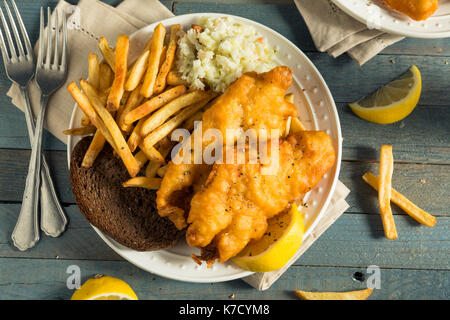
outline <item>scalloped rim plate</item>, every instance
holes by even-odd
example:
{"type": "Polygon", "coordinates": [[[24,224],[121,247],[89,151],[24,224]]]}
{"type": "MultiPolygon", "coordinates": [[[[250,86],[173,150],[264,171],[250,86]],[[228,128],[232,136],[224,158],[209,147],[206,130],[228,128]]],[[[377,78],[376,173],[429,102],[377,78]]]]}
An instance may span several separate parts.
{"type": "MultiPolygon", "coordinates": [[[[334,192],[340,169],[342,140],[339,120],[337,110],[332,96],[323,78],[310,60],[295,45],[278,33],[258,23],[241,17],[214,13],[198,13],[178,16],[161,21],[165,25],[180,24],[185,29],[189,28],[199,17],[206,16],[218,17],[223,16],[231,17],[237,21],[254,27],[260,34],[268,39],[269,43],[277,49],[277,63],[289,66],[294,72],[294,81],[288,92],[294,92],[295,102],[299,109],[300,118],[308,129],[323,130],[331,136],[337,156],[335,165],[324,177],[316,188],[311,191],[304,197],[309,206],[305,211],[306,237],[322,217],[334,192]]],[[[199,253],[198,249],[189,247],[184,241],[180,241],[174,248],[156,251],[140,252],[124,247],[94,227],[94,229],[105,242],[116,252],[125,259],[142,269],[164,277],[181,281],[207,283],[225,281],[241,278],[253,273],[241,269],[230,262],[222,264],[216,263],[210,268],[197,265],[191,258],[192,253],[199,253]]],[[[130,36],[130,61],[136,58],[150,36],[158,22],[138,30],[130,36]]],[[[70,128],[80,126],[81,112],[75,105],[70,123],[70,128]]],[[[68,136],[68,161],[70,167],[70,157],[72,149],[81,138],[68,136]]]]}
{"type": "Polygon", "coordinates": [[[400,13],[390,10],[382,4],[378,5],[375,0],[332,0],[336,5],[346,13],[354,18],[367,25],[373,25],[373,21],[379,21],[380,26],[377,29],[393,34],[415,38],[445,38],[450,37],[450,0],[440,0],[438,9],[431,17],[424,21],[416,21],[400,13]],[[376,12],[372,9],[375,7],[377,8],[376,12]]]}

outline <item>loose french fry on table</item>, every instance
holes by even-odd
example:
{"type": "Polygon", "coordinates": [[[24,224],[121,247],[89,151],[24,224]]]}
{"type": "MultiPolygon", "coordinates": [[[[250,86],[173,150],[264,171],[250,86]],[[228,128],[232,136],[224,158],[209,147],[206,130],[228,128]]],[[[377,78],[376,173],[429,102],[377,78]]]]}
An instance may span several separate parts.
{"type": "Polygon", "coordinates": [[[186,86],[180,85],[167,90],[158,95],[152,98],[141,105],[126,113],[124,117],[124,124],[129,125],[138,120],[139,120],[168,103],[174,99],[180,96],[186,92],[186,86]]]}
{"type": "Polygon", "coordinates": [[[89,100],[92,104],[95,110],[104,122],[114,141],[117,147],[116,151],[124,163],[131,177],[135,177],[138,173],[140,169],[138,164],[136,160],[130,150],[124,138],[122,133],[111,114],[101,102],[97,94],[95,89],[85,80],[81,79],[80,84],[83,90],[86,94],[89,100]]]}
{"type": "Polygon", "coordinates": [[[126,78],[127,70],[127,62],[129,47],[129,37],[125,35],[119,35],[117,41],[115,51],[116,56],[114,74],[114,80],[107,101],[107,109],[112,112],[118,110],[120,105],[121,100],[124,93],[124,86],[126,78]]]}
{"type": "Polygon", "coordinates": [[[299,290],[294,291],[295,295],[301,299],[306,300],[365,300],[372,294],[373,290],[369,288],[367,289],[359,290],[355,291],[343,292],[311,292],[299,290]]]}
{"type": "Polygon", "coordinates": [[[173,70],[171,70],[167,75],[166,80],[167,84],[172,86],[183,85],[187,85],[186,81],[182,80],[181,75],[177,72],[173,70]]]}
{"type": "Polygon", "coordinates": [[[97,130],[87,150],[82,162],[82,167],[88,168],[92,166],[94,162],[98,155],[102,150],[106,141],[106,140],[99,130],[97,130]]]}
{"type": "Polygon", "coordinates": [[[115,70],[115,64],[116,59],[114,50],[110,47],[105,37],[101,37],[99,40],[98,46],[101,52],[104,59],[109,65],[112,70],[115,70]]]}
{"type": "Polygon", "coordinates": [[[380,168],[378,196],[379,203],[383,226],[386,238],[391,239],[389,240],[397,239],[397,233],[393,216],[390,204],[391,198],[391,185],[393,170],[393,163],[392,146],[388,145],[382,145],[380,153],[380,168]]]}
{"type": "Polygon", "coordinates": [[[86,135],[91,134],[96,132],[96,127],[92,125],[82,127],[69,129],[63,131],[64,134],[67,135],[75,136],[78,135],[86,135]]]}
{"type": "Polygon", "coordinates": [[[213,97],[212,93],[207,92],[199,90],[196,90],[180,96],[177,98],[171,101],[163,107],[159,109],[150,116],[143,124],[141,130],[141,135],[146,136],[153,130],[161,125],[170,117],[180,110],[188,106],[208,98],[210,99],[213,97]]]}
{"type": "Polygon", "coordinates": [[[130,91],[132,91],[138,86],[142,79],[146,71],[146,69],[148,65],[148,59],[150,52],[147,50],[142,53],[138,58],[130,70],[130,73],[128,77],[127,81],[125,85],[125,90],[130,91]]]}
{"type": "Polygon", "coordinates": [[[141,90],[141,94],[145,97],[148,98],[153,94],[155,83],[159,68],[164,41],[166,30],[163,24],[160,23],[155,29],[151,40],[150,49],[150,54],[148,60],[148,65],[141,90]]]}
{"type": "Polygon", "coordinates": [[[154,94],[160,93],[164,90],[166,86],[167,74],[172,68],[176,50],[177,46],[178,35],[177,35],[181,27],[179,24],[178,24],[171,26],[169,42],[167,49],[166,56],[165,54],[165,59],[158,73],[155,84],[154,94]]]}
{"type": "Polygon", "coordinates": [[[161,179],[160,178],[140,177],[135,177],[123,183],[123,187],[140,187],[152,190],[156,190],[159,189],[161,183],[161,179]]]}
{"type": "MultiPolygon", "coordinates": [[[[391,188],[391,201],[398,206],[403,210],[410,216],[418,222],[429,227],[432,227],[436,224],[437,220],[435,217],[423,210],[413,203],[403,195],[397,191],[393,188],[391,188]]],[[[379,187],[379,179],[369,171],[362,176],[363,180],[367,183],[373,188],[378,191],[379,187]]]]}
{"type": "Polygon", "coordinates": [[[152,147],[158,142],[165,137],[176,128],[195,113],[200,110],[209,102],[210,98],[207,98],[198,102],[193,105],[186,108],[181,111],[172,118],[154,130],[144,138],[143,145],[145,149],[152,147]]]}
{"type": "Polygon", "coordinates": [[[111,135],[101,117],[97,113],[88,98],[77,86],[75,82],[71,82],[67,87],[69,92],[82,110],[88,117],[90,121],[93,125],[97,127],[97,128],[106,139],[111,146],[112,146],[114,150],[117,150],[117,147],[111,135]]]}

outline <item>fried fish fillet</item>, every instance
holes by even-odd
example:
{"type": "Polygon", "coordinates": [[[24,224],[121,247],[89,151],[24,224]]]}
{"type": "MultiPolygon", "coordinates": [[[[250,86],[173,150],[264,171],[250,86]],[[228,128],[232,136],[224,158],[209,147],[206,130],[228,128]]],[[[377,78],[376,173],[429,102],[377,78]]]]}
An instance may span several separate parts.
{"type": "Polygon", "coordinates": [[[392,9],[400,12],[408,16],[417,21],[421,20],[425,20],[429,18],[438,8],[438,0],[384,0],[385,4],[392,9]]]}
{"type": "Polygon", "coordinates": [[[329,135],[320,131],[304,131],[290,135],[279,142],[279,152],[278,167],[270,174],[263,174],[262,169],[266,166],[260,163],[252,164],[247,162],[243,164],[215,164],[204,185],[192,198],[188,220],[189,226],[186,233],[186,240],[190,246],[203,248],[201,256],[196,258],[212,263],[217,257],[220,262],[224,262],[236,255],[248,244],[250,240],[261,238],[267,228],[267,220],[286,210],[290,204],[315,187],[323,176],[335,164],[335,152],[329,135]]]}
{"type": "MultiPolygon", "coordinates": [[[[195,129],[202,131],[201,138],[207,129],[218,129],[222,135],[225,145],[232,145],[237,141],[238,135],[227,139],[227,130],[246,131],[253,128],[257,132],[261,129],[267,130],[280,129],[280,135],[284,134],[287,118],[297,116],[297,109],[293,104],[285,101],[284,96],[292,81],[292,70],[284,66],[279,66],[268,72],[260,74],[252,73],[245,74],[233,83],[213,104],[203,115],[201,129],[195,129]]],[[[167,217],[181,230],[187,226],[186,217],[189,210],[189,201],[196,190],[201,186],[211,170],[211,166],[206,164],[196,164],[191,158],[191,163],[175,164],[172,160],[169,164],[157,195],[156,201],[159,215],[167,217]],[[180,203],[180,194],[184,200],[180,203]]],[[[202,138],[201,144],[203,148],[214,141],[209,138],[202,138]]],[[[195,131],[191,138],[191,145],[194,146],[195,131]]]]}

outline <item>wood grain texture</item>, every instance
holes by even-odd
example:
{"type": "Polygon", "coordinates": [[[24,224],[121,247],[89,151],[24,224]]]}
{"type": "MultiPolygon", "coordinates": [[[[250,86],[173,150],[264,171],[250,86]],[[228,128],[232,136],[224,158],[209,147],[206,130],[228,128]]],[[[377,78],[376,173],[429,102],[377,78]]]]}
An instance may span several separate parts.
{"type": "MultiPolygon", "coordinates": [[[[380,215],[369,215],[368,214],[345,214],[340,218],[321,236],[295,264],[309,266],[331,266],[352,267],[374,265],[387,268],[422,269],[449,269],[448,255],[450,254],[450,217],[439,217],[436,226],[432,228],[421,226],[409,217],[405,216],[396,216],[395,220],[399,236],[399,240],[391,241],[384,239],[380,215]]],[[[25,252],[19,252],[11,245],[10,236],[20,209],[20,204],[0,204],[0,222],[2,226],[0,230],[0,257],[32,258],[39,259],[51,259],[57,256],[61,259],[94,260],[123,260],[113,250],[109,249],[80,214],[76,206],[64,207],[70,219],[68,230],[60,237],[56,239],[43,236],[40,242],[33,248],[25,252]]]]}
{"type": "MultiPolygon", "coordinates": [[[[66,268],[75,265],[80,268],[82,282],[99,273],[119,277],[129,283],[140,299],[187,299],[200,300],[219,299],[233,301],[230,297],[233,293],[236,300],[245,299],[297,299],[292,291],[297,289],[312,290],[326,290],[345,291],[363,289],[366,285],[365,281],[360,282],[353,279],[353,273],[358,272],[364,273],[366,279],[366,267],[345,268],[333,267],[321,267],[293,266],[267,291],[257,291],[241,280],[209,284],[186,283],[163,278],[143,271],[129,263],[121,261],[97,261],[49,259],[45,260],[0,258],[1,271],[0,276],[0,299],[69,299],[74,291],[68,289],[66,284],[69,274],[66,268]]],[[[381,268],[381,289],[375,290],[369,299],[447,299],[449,294],[450,280],[446,272],[437,270],[411,270],[389,269],[381,268]]]]}

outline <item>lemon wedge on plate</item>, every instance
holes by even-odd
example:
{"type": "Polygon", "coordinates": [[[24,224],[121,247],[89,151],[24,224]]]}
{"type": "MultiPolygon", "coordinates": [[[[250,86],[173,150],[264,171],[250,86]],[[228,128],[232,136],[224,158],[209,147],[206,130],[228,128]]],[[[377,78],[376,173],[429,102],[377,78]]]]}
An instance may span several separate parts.
{"type": "Polygon", "coordinates": [[[303,216],[300,212],[294,203],[288,211],[268,220],[268,227],[262,238],[250,242],[237,256],[232,259],[234,263],[243,269],[255,272],[266,272],[280,269],[291,259],[299,248],[303,239],[304,229],[303,216]]]}
{"type": "Polygon", "coordinates": [[[420,71],[414,64],[409,70],[398,78],[387,84],[370,95],[348,105],[358,117],[368,121],[380,124],[390,124],[402,120],[412,112],[416,106],[420,97],[422,84],[420,71]]]}
{"type": "Polygon", "coordinates": [[[86,281],[80,288],[76,290],[70,300],[138,300],[138,298],[132,289],[127,283],[120,279],[109,276],[103,275],[99,275],[86,281]]]}

